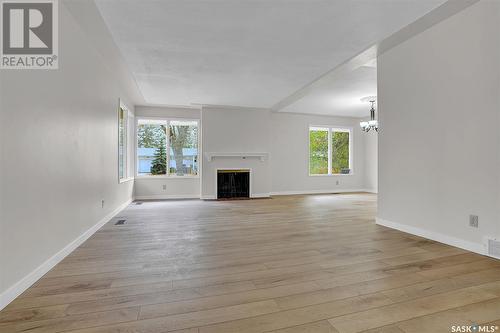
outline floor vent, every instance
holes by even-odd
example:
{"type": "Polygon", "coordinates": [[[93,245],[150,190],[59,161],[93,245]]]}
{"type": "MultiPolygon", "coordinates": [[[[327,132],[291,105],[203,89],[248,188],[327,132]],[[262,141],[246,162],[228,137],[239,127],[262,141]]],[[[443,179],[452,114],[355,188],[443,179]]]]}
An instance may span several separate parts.
{"type": "Polygon", "coordinates": [[[142,202],[136,202],[135,205],[141,205],[144,203],[142,202]]]}
{"type": "Polygon", "coordinates": [[[487,255],[495,258],[500,259],[500,240],[498,239],[494,239],[491,238],[487,239],[487,255]]]}
{"type": "Polygon", "coordinates": [[[117,225],[124,225],[126,221],[125,219],[121,219],[119,220],[114,224],[117,225]]]}

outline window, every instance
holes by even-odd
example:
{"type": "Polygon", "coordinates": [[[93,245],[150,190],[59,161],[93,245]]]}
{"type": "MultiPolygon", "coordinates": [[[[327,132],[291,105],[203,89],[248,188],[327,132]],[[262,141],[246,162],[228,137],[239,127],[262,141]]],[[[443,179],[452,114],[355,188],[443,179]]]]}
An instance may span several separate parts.
{"type": "Polygon", "coordinates": [[[352,174],[351,159],[351,129],[343,128],[321,127],[309,127],[309,175],[316,175],[352,174]]]}
{"type": "Polygon", "coordinates": [[[310,128],[309,134],[310,146],[310,155],[309,160],[310,170],[310,174],[328,174],[329,166],[329,142],[328,138],[329,136],[329,128],[310,128]]]}
{"type": "Polygon", "coordinates": [[[198,121],[194,120],[172,120],[150,119],[139,119],[137,123],[137,176],[197,176],[199,167],[198,162],[198,121]]]}
{"type": "Polygon", "coordinates": [[[132,137],[133,129],[130,127],[133,126],[133,116],[125,105],[120,100],[118,111],[118,174],[119,182],[123,182],[132,179],[132,174],[131,159],[129,158],[131,146],[130,143],[132,141],[132,137]]]}
{"type": "Polygon", "coordinates": [[[169,121],[169,139],[170,149],[169,172],[178,176],[189,175],[198,175],[198,125],[196,121],[169,121]]]}
{"type": "Polygon", "coordinates": [[[167,148],[166,144],[167,132],[167,121],[159,120],[138,120],[137,131],[137,156],[138,160],[137,165],[137,175],[166,175],[167,156],[166,155],[167,148]]]}
{"type": "Polygon", "coordinates": [[[342,129],[332,129],[331,134],[331,174],[348,174],[351,172],[350,167],[350,131],[342,129]]]}

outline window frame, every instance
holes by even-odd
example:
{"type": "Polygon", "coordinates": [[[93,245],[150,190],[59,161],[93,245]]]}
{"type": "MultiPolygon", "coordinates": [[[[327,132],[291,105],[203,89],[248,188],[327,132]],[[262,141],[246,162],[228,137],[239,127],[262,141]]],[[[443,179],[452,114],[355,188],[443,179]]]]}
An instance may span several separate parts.
{"type": "Polygon", "coordinates": [[[354,175],[353,160],[353,127],[345,126],[319,125],[314,125],[310,124],[307,129],[308,147],[308,175],[311,177],[319,177],[342,176],[350,176],[354,175]],[[328,174],[311,174],[311,148],[310,135],[311,129],[315,129],[314,128],[328,130],[328,174]],[[350,174],[332,173],[332,132],[349,132],[349,164],[350,174]]]}
{"type": "Polygon", "coordinates": [[[133,140],[133,136],[134,130],[132,126],[134,117],[130,109],[123,101],[124,100],[119,99],[118,104],[117,124],[118,128],[117,153],[117,162],[118,180],[119,184],[124,183],[130,181],[134,179],[132,171],[133,167],[130,162],[130,148],[132,145],[133,140]],[[123,176],[120,175],[120,113],[122,109],[125,113],[124,118],[124,143],[123,152],[124,156],[123,167],[123,176]]]}
{"type": "Polygon", "coordinates": [[[200,178],[201,169],[200,148],[200,142],[201,138],[200,131],[200,119],[190,118],[161,117],[145,116],[136,116],[135,123],[135,175],[136,179],[161,179],[165,178],[174,179],[193,179],[200,178]],[[166,159],[167,166],[166,171],[168,172],[164,175],[153,175],[149,174],[145,175],[140,175],[138,172],[138,144],[137,131],[140,120],[162,121],[166,122],[166,140],[167,161],[166,159]],[[170,140],[169,142],[170,132],[169,125],[171,121],[177,121],[196,122],[198,128],[197,135],[197,148],[198,156],[197,160],[198,164],[198,171],[197,175],[188,175],[180,176],[170,173],[170,140]]]}

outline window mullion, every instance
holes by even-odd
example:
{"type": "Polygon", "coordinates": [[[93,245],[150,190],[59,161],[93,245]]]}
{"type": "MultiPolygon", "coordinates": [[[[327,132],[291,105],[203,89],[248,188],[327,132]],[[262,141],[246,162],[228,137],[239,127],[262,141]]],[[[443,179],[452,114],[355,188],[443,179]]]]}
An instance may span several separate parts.
{"type": "Polygon", "coordinates": [[[124,154],[123,163],[123,179],[127,179],[128,166],[127,168],[128,158],[128,147],[127,143],[128,139],[128,127],[127,129],[128,123],[128,111],[129,110],[125,111],[123,116],[124,120],[123,129],[123,156],[124,154]]]}
{"type": "Polygon", "coordinates": [[[332,169],[331,171],[332,165],[332,130],[330,127],[328,130],[328,175],[331,175],[332,173],[332,169]]]}
{"type": "Polygon", "coordinates": [[[165,130],[166,136],[166,176],[170,176],[170,167],[169,169],[170,161],[170,141],[169,143],[170,135],[170,120],[167,120],[166,125],[166,132],[165,130]]]}
{"type": "Polygon", "coordinates": [[[129,177],[129,145],[130,147],[129,138],[129,112],[127,109],[126,113],[125,132],[125,139],[124,137],[125,143],[125,149],[126,153],[125,158],[125,166],[124,170],[125,170],[124,176],[127,180],[129,177]]]}
{"type": "Polygon", "coordinates": [[[353,151],[354,147],[353,143],[354,137],[354,132],[352,131],[350,132],[349,143],[349,168],[351,169],[350,172],[352,173],[354,172],[353,168],[354,168],[353,162],[354,164],[354,158],[353,151]]]}
{"type": "Polygon", "coordinates": [[[139,156],[138,151],[139,148],[138,131],[140,117],[134,117],[134,129],[133,133],[134,153],[134,168],[133,166],[134,172],[134,177],[138,177],[139,175],[139,159],[138,161],[139,156]]]}

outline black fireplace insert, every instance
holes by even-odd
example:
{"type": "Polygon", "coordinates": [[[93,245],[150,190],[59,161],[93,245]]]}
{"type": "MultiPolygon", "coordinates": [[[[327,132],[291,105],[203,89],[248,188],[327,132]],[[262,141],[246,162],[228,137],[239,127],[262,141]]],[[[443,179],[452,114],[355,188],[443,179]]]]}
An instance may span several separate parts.
{"type": "Polygon", "coordinates": [[[250,197],[250,171],[245,169],[241,170],[217,170],[217,199],[242,199],[250,197]]]}

